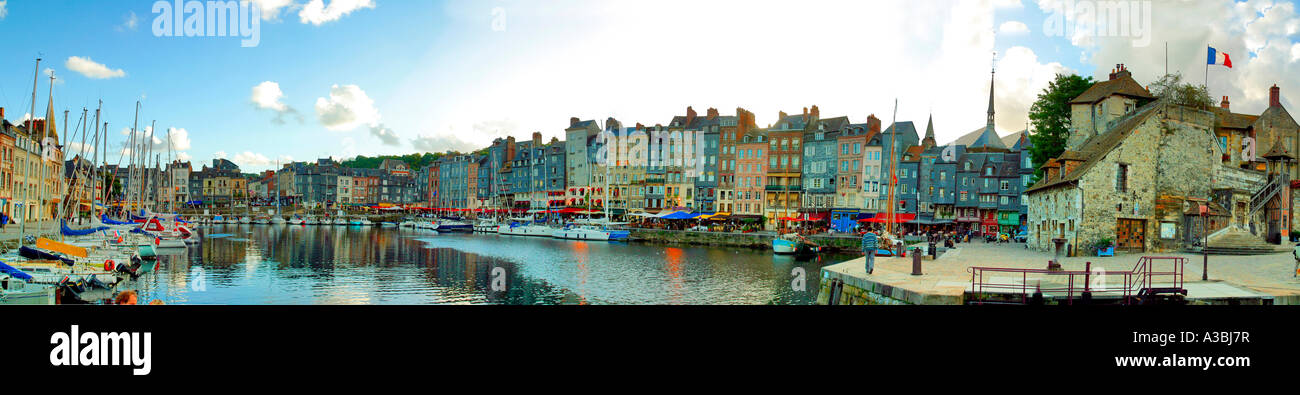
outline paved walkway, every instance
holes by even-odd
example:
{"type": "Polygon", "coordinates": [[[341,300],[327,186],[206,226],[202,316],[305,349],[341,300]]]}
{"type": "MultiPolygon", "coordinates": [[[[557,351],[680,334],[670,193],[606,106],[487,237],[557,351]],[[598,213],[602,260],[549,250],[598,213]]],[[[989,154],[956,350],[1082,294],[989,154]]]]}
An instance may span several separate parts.
{"type": "MultiPolygon", "coordinates": [[[[26,234],[33,235],[39,232],[43,234],[52,235],[58,234],[60,230],[57,222],[47,221],[43,223],[32,222],[26,223],[26,234]]],[[[0,232],[0,241],[18,240],[20,230],[23,226],[20,224],[7,224],[0,232]]],[[[71,224],[70,227],[75,228],[80,228],[75,224],[71,224]]]]}
{"type": "MultiPolygon", "coordinates": [[[[871,276],[865,273],[863,258],[859,258],[823,268],[830,274],[851,282],[874,283],[914,302],[945,304],[960,303],[962,295],[971,287],[971,267],[989,267],[1045,269],[1053,254],[1026,249],[1022,243],[1002,244],[974,242],[958,244],[956,249],[945,254],[936,260],[923,259],[923,276],[911,276],[912,258],[877,257],[875,273],[871,276]]],[[[1209,282],[1201,282],[1202,255],[1183,253],[1141,254],[1118,254],[1114,257],[1083,257],[1061,258],[1064,270],[1083,271],[1087,262],[1091,262],[1093,268],[1111,271],[1131,271],[1142,256],[1165,256],[1186,258],[1185,279],[1189,299],[1247,298],[1261,296],[1272,296],[1275,304],[1300,304],[1300,279],[1294,277],[1295,260],[1290,253],[1250,256],[1209,256],[1209,282]]],[[[1119,281],[1121,286],[1123,279],[1109,279],[1119,281]]]]}

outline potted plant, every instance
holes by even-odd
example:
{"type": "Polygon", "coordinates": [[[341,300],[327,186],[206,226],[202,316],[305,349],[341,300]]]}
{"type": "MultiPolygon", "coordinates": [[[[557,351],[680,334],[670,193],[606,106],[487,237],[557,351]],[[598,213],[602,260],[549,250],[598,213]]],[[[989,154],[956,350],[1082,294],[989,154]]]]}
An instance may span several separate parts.
{"type": "Polygon", "coordinates": [[[1113,239],[1107,238],[1103,238],[1093,243],[1093,247],[1097,252],[1097,257],[1110,256],[1114,256],[1114,243],[1113,239]]]}

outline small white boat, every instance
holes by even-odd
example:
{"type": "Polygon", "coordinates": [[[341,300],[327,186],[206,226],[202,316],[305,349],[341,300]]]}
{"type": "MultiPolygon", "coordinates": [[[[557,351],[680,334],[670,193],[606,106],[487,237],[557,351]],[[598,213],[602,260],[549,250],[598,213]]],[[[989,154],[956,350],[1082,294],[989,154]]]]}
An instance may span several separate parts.
{"type": "Polygon", "coordinates": [[[303,224],[306,225],[318,225],[322,224],[321,220],[314,216],[308,216],[304,218],[303,219],[303,224]]]}
{"type": "Polygon", "coordinates": [[[351,226],[372,226],[373,222],[364,217],[360,217],[358,218],[349,220],[348,223],[351,226]]]}
{"type": "Polygon", "coordinates": [[[552,237],[559,239],[580,240],[611,241],[627,240],[630,236],[630,232],[626,230],[615,229],[614,226],[626,224],[606,223],[599,223],[591,222],[589,223],[577,223],[568,225],[561,229],[553,232],[552,237]]]}
{"type": "Polygon", "coordinates": [[[484,233],[498,233],[500,225],[493,219],[480,219],[475,224],[473,228],[473,232],[484,233]]]}
{"type": "Polygon", "coordinates": [[[341,217],[337,217],[331,222],[335,225],[348,225],[349,221],[345,218],[341,217]]]}
{"type": "Polygon", "coordinates": [[[238,223],[243,224],[250,224],[252,223],[252,219],[248,216],[244,216],[239,218],[238,223]]]}
{"type": "Polygon", "coordinates": [[[295,216],[289,220],[287,224],[300,226],[306,224],[306,220],[301,217],[295,216]]]}
{"type": "Polygon", "coordinates": [[[270,224],[275,225],[283,225],[287,223],[287,222],[283,217],[276,215],[278,216],[273,216],[270,221],[270,224]]]}
{"type": "Polygon", "coordinates": [[[505,235],[527,236],[544,237],[553,237],[556,229],[550,226],[542,224],[521,224],[515,223],[502,228],[500,228],[500,234],[505,235]]]}

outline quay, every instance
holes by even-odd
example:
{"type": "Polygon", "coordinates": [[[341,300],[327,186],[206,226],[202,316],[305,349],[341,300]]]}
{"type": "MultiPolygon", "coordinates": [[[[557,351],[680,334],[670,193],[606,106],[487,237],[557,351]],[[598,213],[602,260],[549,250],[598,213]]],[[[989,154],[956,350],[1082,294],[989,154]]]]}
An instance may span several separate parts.
{"type": "MultiPolygon", "coordinates": [[[[772,240],[778,235],[774,231],[761,231],[744,233],[740,232],[726,232],[631,228],[630,233],[633,241],[657,244],[672,245],[683,245],[764,249],[770,250],[772,246],[772,240]]],[[[857,251],[860,246],[860,236],[853,234],[842,233],[838,234],[827,234],[807,235],[808,239],[823,247],[825,251],[857,251]]]]}
{"type": "MultiPolygon", "coordinates": [[[[1045,269],[1053,255],[1024,248],[1024,244],[1012,243],[1005,244],[974,242],[961,244],[936,259],[922,258],[922,275],[912,275],[912,257],[877,257],[874,274],[866,274],[863,257],[823,267],[821,271],[821,286],[816,303],[844,305],[883,304],[923,304],[946,305],[976,304],[981,299],[972,288],[972,267],[994,267],[1014,269],[1045,269]]],[[[1288,253],[1248,256],[1210,255],[1208,262],[1209,281],[1201,281],[1202,256],[1188,253],[1169,253],[1156,255],[1185,259],[1184,288],[1187,292],[1185,299],[1189,305],[1287,305],[1300,304],[1300,279],[1294,278],[1295,259],[1288,253]]],[[[1113,257],[1070,257],[1061,259],[1063,269],[1071,271],[1083,271],[1090,261],[1092,269],[1112,271],[1131,271],[1144,254],[1117,254],[1113,257]]],[[[1043,281],[1042,286],[1047,287],[1048,276],[1031,277],[1027,286],[1030,292],[1043,281]]],[[[1123,280],[1112,275],[1106,281],[1109,287],[1122,286],[1123,280]]],[[[1001,282],[1013,283],[1021,280],[1017,275],[996,279],[1001,282]]],[[[1063,303],[1063,299],[1057,298],[1045,297],[1047,304],[1063,303]]]]}

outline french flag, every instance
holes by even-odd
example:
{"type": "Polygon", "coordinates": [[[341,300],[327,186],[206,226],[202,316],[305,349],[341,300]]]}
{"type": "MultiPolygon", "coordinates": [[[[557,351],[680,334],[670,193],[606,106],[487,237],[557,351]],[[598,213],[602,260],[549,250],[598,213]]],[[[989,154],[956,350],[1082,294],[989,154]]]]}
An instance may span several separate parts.
{"type": "Polygon", "coordinates": [[[1208,47],[1208,52],[1207,65],[1222,65],[1232,69],[1232,63],[1228,54],[1227,53],[1219,52],[1213,47],[1208,47]]]}

